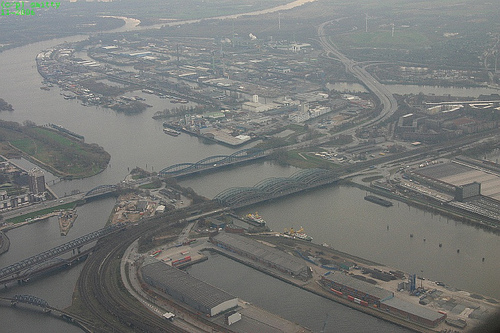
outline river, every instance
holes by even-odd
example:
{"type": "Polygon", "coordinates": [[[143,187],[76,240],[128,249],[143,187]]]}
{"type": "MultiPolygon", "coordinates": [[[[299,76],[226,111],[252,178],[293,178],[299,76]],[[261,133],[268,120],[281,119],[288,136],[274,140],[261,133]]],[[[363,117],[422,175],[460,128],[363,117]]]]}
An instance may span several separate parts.
{"type": "MultiPolygon", "coordinates": [[[[326,187],[253,207],[239,213],[258,210],[275,230],[302,225],[318,244],[326,242],[335,248],[410,272],[420,273],[427,277],[482,294],[500,297],[500,291],[496,277],[500,275],[500,267],[494,257],[500,250],[498,236],[455,221],[398,203],[388,209],[362,200],[364,192],[353,188],[341,187],[326,187]],[[408,238],[411,232],[415,238],[408,238]]],[[[112,155],[110,165],[103,173],[88,179],[56,183],[52,188],[60,195],[75,190],[85,191],[99,185],[119,183],[135,165],[155,171],[176,163],[197,161],[207,156],[232,153],[235,149],[212,144],[208,145],[196,138],[183,134],[176,138],[163,134],[161,122],[151,118],[155,112],[169,106],[169,102],[150,95],[142,95],[153,107],[138,115],[126,115],[97,107],[85,107],[71,100],[64,100],[56,86],[49,91],[39,90],[41,79],[37,72],[34,59],[38,52],[63,42],[80,40],[83,36],[68,38],[37,43],[1,53],[2,77],[0,84],[1,97],[13,105],[15,111],[0,113],[0,119],[21,122],[31,120],[39,124],[56,123],[85,136],[86,142],[99,144],[112,155]]],[[[56,218],[7,232],[11,242],[11,250],[0,257],[0,268],[100,228],[105,224],[114,203],[113,199],[103,199],[78,208],[78,218],[67,237],[60,236],[56,218]]],[[[254,164],[226,169],[222,172],[194,177],[180,182],[211,198],[226,188],[236,186],[252,186],[265,178],[288,176],[298,170],[266,162],[259,162],[254,164]]],[[[28,285],[7,290],[3,295],[30,294],[44,298],[53,306],[66,307],[71,303],[73,290],[81,266],[28,285]]],[[[51,318],[32,313],[1,308],[2,331],[15,332],[79,332],[76,328],[51,318]]],[[[262,307],[275,309],[277,304],[284,305],[279,309],[280,315],[308,326],[314,326],[306,319],[296,317],[297,306],[287,306],[285,294],[307,297],[288,289],[272,294],[269,289],[257,290],[257,285],[269,285],[274,291],[274,281],[257,273],[241,298],[254,294],[269,295],[262,298],[262,307]]],[[[326,313],[333,313],[347,322],[361,322],[373,318],[339,305],[325,305],[334,310],[318,310],[313,299],[299,306],[305,317],[313,317],[315,322],[325,319],[326,313]]],[[[399,327],[374,319],[369,325],[373,331],[400,331],[399,327]]],[[[207,279],[215,279],[229,288],[233,277],[219,274],[220,270],[212,270],[207,273],[207,279]]],[[[215,259],[216,265],[229,265],[235,276],[245,276],[249,274],[246,267],[215,259]]],[[[355,332],[360,330],[346,326],[344,332],[355,332]]]]}
{"type": "MultiPolygon", "coordinates": [[[[444,96],[450,95],[452,96],[477,98],[481,95],[500,94],[500,89],[481,87],[445,87],[441,86],[419,85],[387,84],[389,85],[384,85],[394,94],[398,94],[402,95],[407,94],[416,94],[423,93],[427,95],[444,96]]],[[[362,85],[358,83],[337,82],[333,83],[327,83],[327,88],[331,90],[335,90],[346,93],[353,92],[351,93],[367,92],[366,88],[362,85]]]]}

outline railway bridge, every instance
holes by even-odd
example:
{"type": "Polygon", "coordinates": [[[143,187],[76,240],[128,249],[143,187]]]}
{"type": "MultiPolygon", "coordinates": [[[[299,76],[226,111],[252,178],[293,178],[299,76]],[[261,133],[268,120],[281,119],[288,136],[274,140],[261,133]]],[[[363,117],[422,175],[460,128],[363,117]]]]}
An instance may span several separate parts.
{"type": "Polygon", "coordinates": [[[5,283],[15,281],[19,282],[37,273],[51,268],[67,264],[72,260],[56,258],[61,255],[72,252],[72,259],[77,258],[85,254],[81,252],[81,248],[85,245],[93,242],[112,233],[122,229],[125,224],[116,224],[93,232],[43,252],[0,269],[0,283],[5,283]]]}
{"type": "Polygon", "coordinates": [[[172,165],[163,169],[159,173],[159,175],[165,177],[178,177],[187,176],[201,171],[214,170],[223,167],[249,161],[254,160],[268,156],[271,152],[253,148],[240,150],[229,155],[217,155],[208,157],[194,163],[181,163],[172,165]]]}
{"type": "Polygon", "coordinates": [[[335,182],[340,178],[336,173],[330,170],[320,169],[306,169],[298,171],[289,177],[278,177],[268,178],[263,180],[252,187],[235,187],[224,190],[214,197],[215,201],[224,206],[234,209],[239,208],[268,200],[274,199],[317,187],[335,182]]]}
{"type": "Polygon", "coordinates": [[[115,192],[119,189],[119,185],[100,185],[90,190],[84,195],[83,199],[89,199],[100,196],[115,192]]]}
{"type": "Polygon", "coordinates": [[[38,297],[30,295],[15,295],[12,297],[0,297],[0,305],[5,306],[16,307],[21,304],[24,305],[22,309],[30,309],[34,311],[37,309],[41,309],[45,313],[50,314],[57,318],[71,323],[81,328],[86,332],[93,332],[94,323],[86,319],[49,305],[47,301],[38,297]]]}

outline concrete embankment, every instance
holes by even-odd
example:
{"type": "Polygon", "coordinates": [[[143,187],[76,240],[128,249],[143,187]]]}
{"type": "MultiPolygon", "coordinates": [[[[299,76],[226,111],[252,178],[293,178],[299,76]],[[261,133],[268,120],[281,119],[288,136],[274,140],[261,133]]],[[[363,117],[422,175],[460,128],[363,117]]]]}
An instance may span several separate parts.
{"type": "Polygon", "coordinates": [[[0,255],[8,251],[10,246],[10,241],[6,234],[4,232],[0,231],[0,255]]]}

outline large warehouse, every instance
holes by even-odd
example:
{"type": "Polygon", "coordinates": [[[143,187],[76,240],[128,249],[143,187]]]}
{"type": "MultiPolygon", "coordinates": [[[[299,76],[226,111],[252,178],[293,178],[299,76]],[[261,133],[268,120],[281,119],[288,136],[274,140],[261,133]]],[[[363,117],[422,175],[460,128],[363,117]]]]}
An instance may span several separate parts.
{"type": "Polygon", "coordinates": [[[419,169],[414,170],[406,174],[414,181],[412,184],[403,182],[400,184],[407,189],[412,190],[440,201],[444,204],[457,208],[462,209],[466,211],[494,221],[496,224],[500,219],[500,166],[495,163],[460,156],[449,162],[428,165],[421,164],[419,169]]]}
{"type": "MultiPolygon", "coordinates": [[[[462,157],[460,157],[447,163],[442,163],[435,165],[426,166],[413,171],[413,173],[421,176],[432,182],[448,184],[455,187],[458,187],[470,184],[476,182],[481,184],[480,193],[484,196],[500,201],[500,172],[486,164],[478,166],[473,164],[482,162],[462,157]],[[489,166],[491,170],[488,169],[489,166]]],[[[429,185],[433,185],[431,182],[429,185]]]]}
{"type": "Polygon", "coordinates": [[[142,275],[145,282],[176,299],[190,306],[194,309],[208,315],[213,316],[238,306],[238,299],[235,297],[215,287],[205,283],[174,267],[168,265],[153,258],[147,258],[141,269],[142,275]]]}
{"type": "Polygon", "coordinates": [[[344,295],[349,296],[368,302],[370,304],[380,305],[380,302],[390,299],[394,297],[394,293],[355,278],[349,275],[339,272],[329,275],[328,278],[322,276],[321,283],[329,288],[331,288],[338,292],[340,292],[344,295]]]}
{"type": "Polygon", "coordinates": [[[440,322],[446,319],[446,315],[430,309],[396,298],[392,298],[381,302],[380,307],[381,310],[384,310],[392,314],[403,318],[407,320],[421,324],[426,326],[433,327],[437,326],[440,322]]]}
{"type": "Polygon", "coordinates": [[[394,293],[357,279],[344,273],[337,272],[328,276],[328,278],[322,276],[321,283],[338,296],[343,297],[347,296],[347,299],[362,305],[367,306],[373,305],[384,311],[409,321],[430,327],[435,327],[442,321],[446,319],[446,315],[419,305],[414,304],[398,298],[394,297],[394,293]]]}
{"type": "Polygon", "coordinates": [[[299,277],[305,280],[309,278],[309,272],[307,266],[303,260],[288,254],[284,252],[265,245],[249,238],[229,233],[220,233],[211,238],[211,242],[218,246],[266,265],[296,277],[299,277]]]}

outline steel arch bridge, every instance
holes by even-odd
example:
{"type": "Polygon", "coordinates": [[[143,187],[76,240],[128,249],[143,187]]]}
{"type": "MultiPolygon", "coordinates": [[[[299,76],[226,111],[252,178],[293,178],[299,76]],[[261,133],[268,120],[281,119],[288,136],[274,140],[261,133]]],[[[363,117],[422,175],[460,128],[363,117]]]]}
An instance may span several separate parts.
{"type": "Polygon", "coordinates": [[[237,208],[263,201],[276,198],[337,181],[338,177],[335,173],[329,170],[321,169],[307,169],[299,171],[288,177],[276,177],[264,179],[252,187],[238,187],[226,189],[215,196],[214,199],[222,205],[234,208],[237,208]]]}
{"type": "Polygon", "coordinates": [[[101,185],[92,189],[85,194],[84,198],[88,198],[99,195],[113,192],[117,190],[118,189],[118,185],[101,185]]]}
{"type": "Polygon", "coordinates": [[[264,155],[264,151],[259,149],[250,148],[238,151],[230,155],[217,155],[208,157],[201,160],[195,163],[181,163],[172,165],[161,170],[159,173],[160,176],[174,176],[200,170],[207,169],[220,166],[227,165],[237,162],[253,159],[264,155]]]}
{"type": "Polygon", "coordinates": [[[232,207],[238,207],[241,203],[246,202],[258,202],[263,201],[268,199],[268,195],[264,192],[253,187],[236,187],[227,189],[217,195],[214,199],[221,204],[225,206],[232,207]]]}
{"type": "Polygon", "coordinates": [[[295,179],[283,177],[277,178],[276,177],[266,179],[253,186],[256,188],[272,196],[278,195],[284,193],[300,191],[305,185],[295,180],[295,179]]]}

